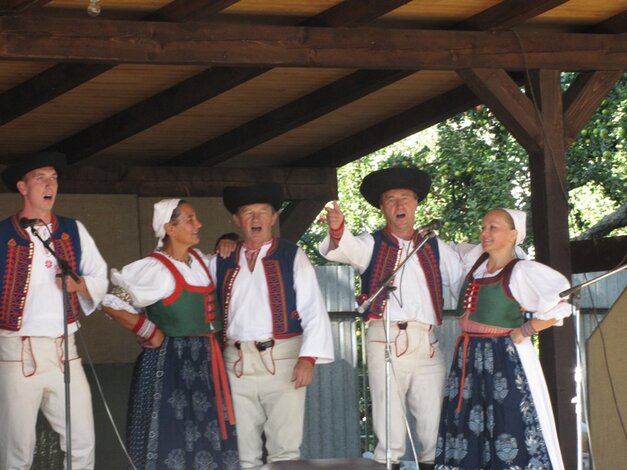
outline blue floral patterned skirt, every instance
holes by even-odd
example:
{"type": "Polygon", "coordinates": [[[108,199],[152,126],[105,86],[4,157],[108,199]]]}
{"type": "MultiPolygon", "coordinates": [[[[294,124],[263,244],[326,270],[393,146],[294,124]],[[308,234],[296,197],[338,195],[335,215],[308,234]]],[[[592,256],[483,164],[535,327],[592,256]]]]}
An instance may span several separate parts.
{"type": "Polygon", "coordinates": [[[227,439],[221,440],[218,414],[225,410],[217,410],[211,361],[211,345],[207,337],[167,337],[159,349],[145,349],[136,361],[129,401],[129,412],[127,430],[127,438],[129,454],[138,470],[240,470],[235,426],[226,423],[227,439]]]}
{"type": "Polygon", "coordinates": [[[551,465],[531,394],[521,362],[515,346],[509,336],[475,336],[471,334],[460,336],[445,391],[435,461],[437,470],[449,470],[526,469],[551,470],[551,465]]]}

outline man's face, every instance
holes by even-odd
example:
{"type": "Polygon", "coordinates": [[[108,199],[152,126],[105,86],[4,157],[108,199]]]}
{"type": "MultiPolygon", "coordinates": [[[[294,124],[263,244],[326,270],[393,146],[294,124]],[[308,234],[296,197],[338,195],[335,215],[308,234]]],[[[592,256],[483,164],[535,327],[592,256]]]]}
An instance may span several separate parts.
{"type": "Polygon", "coordinates": [[[413,229],[415,218],[415,214],[418,204],[417,195],[412,190],[406,189],[391,189],[382,194],[380,202],[380,208],[386,220],[388,227],[396,234],[405,232],[413,229]]]}
{"type": "Polygon", "coordinates": [[[256,247],[260,246],[264,243],[272,239],[272,228],[278,219],[278,214],[270,204],[260,203],[241,206],[233,217],[235,222],[241,229],[245,242],[256,247]]]}
{"type": "Polygon", "coordinates": [[[29,171],[21,180],[17,182],[17,188],[24,200],[24,210],[31,212],[35,215],[43,215],[51,212],[55,202],[58,189],[57,173],[54,167],[43,167],[29,171]]]}

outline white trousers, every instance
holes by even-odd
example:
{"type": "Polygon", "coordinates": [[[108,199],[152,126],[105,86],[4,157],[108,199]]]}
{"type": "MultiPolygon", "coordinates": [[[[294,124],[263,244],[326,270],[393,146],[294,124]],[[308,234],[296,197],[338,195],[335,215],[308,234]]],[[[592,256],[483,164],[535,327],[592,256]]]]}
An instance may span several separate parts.
{"type": "Polygon", "coordinates": [[[229,378],[234,407],[241,469],[258,468],[263,464],[262,460],[263,448],[262,433],[265,433],[268,462],[299,459],[303,434],[306,387],[295,389],[292,380],[293,369],[298,359],[302,338],[298,337],[276,341],[273,347],[262,352],[257,351],[254,342],[242,342],[239,349],[234,346],[233,342],[229,341],[224,352],[224,359],[229,378]]]}
{"type": "MultiPolygon", "coordinates": [[[[29,337],[0,337],[0,421],[2,428],[0,435],[0,470],[27,470],[31,468],[36,441],[36,422],[39,409],[45,415],[51,426],[60,436],[60,447],[65,453],[66,447],[65,408],[65,388],[63,370],[63,338],[29,337]]],[[[72,451],[72,470],[90,470],[94,468],[95,436],[90,389],[76,348],[74,334],[69,337],[71,415],[72,451]]]]}
{"type": "MultiPolygon", "coordinates": [[[[415,321],[408,322],[405,330],[400,329],[397,322],[390,322],[391,360],[391,428],[390,432],[391,442],[390,449],[392,462],[397,463],[405,453],[407,436],[404,418],[406,414],[406,405],[416,421],[416,435],[420,446],[419,461],[425,463],[433,463],[435,454],[446,373],[444,361],[430,325],[415,321]]],[[[375,461],[386,462],[385,341],[384,322],[380,320],[370,320],[366,336],[368,369],[373,412],[373,428],[378,440],[374,455],[375,461]]]]}

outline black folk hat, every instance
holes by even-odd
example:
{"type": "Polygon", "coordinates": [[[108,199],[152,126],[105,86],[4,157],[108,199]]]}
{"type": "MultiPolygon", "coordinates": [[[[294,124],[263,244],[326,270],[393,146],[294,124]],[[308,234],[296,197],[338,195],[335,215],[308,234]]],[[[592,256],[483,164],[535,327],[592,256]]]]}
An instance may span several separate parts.
{"type": "Polygon", "coordinates": [[[392,189],[408,189],[413,191],[417,194],[418,201],[422,201],[428,194],[431,184],[431,178],[428,173],[415,168],[393,167],[376,171],[369,174],[363,179],[360,187],[360,191],[363,197],[374,207],[379,208],[381,195],[385,192],[392,189]]]}
{"type": "Polygon", "coordinates": [[[7,188],[17,192],[17,182],[21,180],[27,173],[37,168],[52,167],[59,173],[67,166],[66,155],[60,152],[42,152],[40,153],[24,156],[4,169],[2,173],[2,179],[7,188]]]}
{"type": "Polygon", "coordinates": [[[254,185],[238,187],[232,186],[225,187],[223,191],[223,202],[228,211],[232,214],[235,214],[241,206],[252,204],[265,203],[269,204],[277,211],[281,208],[283,201],[282,186],[277,183],[262,183],[254,185]]]}

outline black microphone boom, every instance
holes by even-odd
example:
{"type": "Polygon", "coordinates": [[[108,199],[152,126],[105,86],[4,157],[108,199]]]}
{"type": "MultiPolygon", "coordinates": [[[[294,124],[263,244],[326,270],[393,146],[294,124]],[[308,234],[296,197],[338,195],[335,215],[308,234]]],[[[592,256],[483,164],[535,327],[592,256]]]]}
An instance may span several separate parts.
{"type": "Polygon", "coordinates": [[[22,229],[28,229],[26,228],[32,227],[38,224],[43,224],[43,222],[41,219],[37,218],[30,219],[25,217],[23,217],[19,219],[19,224],[22,229]]]}

